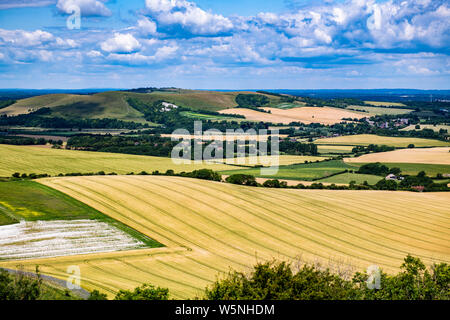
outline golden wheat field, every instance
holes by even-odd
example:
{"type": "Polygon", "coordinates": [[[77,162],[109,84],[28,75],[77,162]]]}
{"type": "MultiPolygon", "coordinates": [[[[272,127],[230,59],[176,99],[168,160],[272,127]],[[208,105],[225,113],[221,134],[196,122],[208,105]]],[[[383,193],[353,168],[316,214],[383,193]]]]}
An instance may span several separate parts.
{"type": "Polygon", "coordinates": [[[414,193],[406,192],[307,190],[254,188],[186,178],[157,176],[97,176],[40,179],[41,183],[61,191],[124,223],[164,244],[166,248],[136,250],[132,251],[34,260],[1,262],[0,266],[14,268],[18,265],[31,270],[37,263],[43,273],[63,279],[67,278],[66,270],[69,265],[77,265],[81,268],[82,286],[89,290],[98,289],[112,296],[118,289],[131,289],[145,282],[169,288],[173,298],[192,298],[202,294],[205,287],[230,268],[244,271],[257,262],[273,258],[297,261],[333,261],[347,267],[362,270],[373,264],[380,265],[386,272],[396,272],[406,254],[418,256],[427,264],[439,261],[450,263],[450,213],[447,193],[414,193]]]}
{"type": "Polygon", "coordinates": [[[247,120],[258,121],[287,124],[294,122],[301,122],[307,124],[311,123],[334,124],[342,122],[342,118],[363,118],[365,115],[361,113],[336,108],[324,107],[302,107],[298,108],[285,109],[271,108],[261,108],[266,111],[270,111],[270,113],[254,111],[250,109],[238,108],[229,109],[218,111],[223,114],[237,114],[245,116],[247,120]]]}
{"type": "Polygon", "coordinates": [[[0,176],[11,176],[14,172],[27,173],[46,173],[52,175],[56,175],[60,173],[72,173],[74,172],[83,173],[103,171],[107,173],[114,172],[118,174],[126,174],[130,172],[138,173],[142,171],[146,171],[150,173],[155,170],[162,172],[172,168],[175,172],[187,171],[188,172],[202,168],[206,168],[218,171],[221,170],[234,170],[236,167],[220,164],[207,163],[201,164],[174,164],[170,158],[132,155],[113,153],[95,152],[42,148],[37,148],[33,146],[22,146],[0,145],[0,176]]]}
{"type": "Polygon", "coordinates": [[[433,148],[411,149],[402,149],[386,152],[367,154],[354,158],[345,158],[344,162],[357,163],[382,162],[391,163],[412,163],[435,164],[441,164],[450,165],[450,147],[443,147],[441,148],[433,148]]]}

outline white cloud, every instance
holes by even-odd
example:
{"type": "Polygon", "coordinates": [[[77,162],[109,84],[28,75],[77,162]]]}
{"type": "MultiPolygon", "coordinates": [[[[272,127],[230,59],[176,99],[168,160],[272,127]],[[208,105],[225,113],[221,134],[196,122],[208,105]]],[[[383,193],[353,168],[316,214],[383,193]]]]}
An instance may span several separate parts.
{"type": "Polygon", "coordinates": [[[0,10],[3,9],[17,8],[32,7],[38,7],[47,6],[55,3],[57,1],[55,0],[2,0],[0,4],[0,10]]]}
{"type": "Polygon", "coordinates": [[[137,28],[142,35],[145,36],[152,35],[156,35],[157,33],[157,26],[155,22],[151,20],[146,17],[141,18],[143,19],[138,20],[137,28]]]}
{"type": "Polygon", "coordinates": [[[203,10],[194,3],[184,0],[146,0],[146,6],[148,10],[148,14],[155,18],[160,24],[168,26],[173,25],[178,25],[194,34],[205,35],[212,35],[230,31],[233,27],[231,20],[221,15],[211,13],[203,10]]]}
{"type": "Polygon", "coordinates": [[[117,53],[130,53],[138,51],[142,47],[138,40],[131,34],[125,34],[115,33],[113,38],[111,38],[101,43],[101,48],[103,51],[117,53]]]}
{"type": "Polygon", "coordinates": [[[0,45],[3,43],[9,46],[20,47],[43,47],[66,48],[73,48],[78,46],[77,42],[72,39],[63,39],[59,37],[56,37],[52,34],[48,32],[40,30],[31,31],[19,30],[10,30],[0,29],[0,45]]]}
{"type": "Polygon", "coordinates": [[[111,11],[103,4],[108,0],[101,0],[103,1],[95,0],[58,0],[57,5],[58,10],[62,13],[67,14],[72,14],[75,6],[76,7],[80,8],[81,14],[83,16],[111,16],[111,11]]]}

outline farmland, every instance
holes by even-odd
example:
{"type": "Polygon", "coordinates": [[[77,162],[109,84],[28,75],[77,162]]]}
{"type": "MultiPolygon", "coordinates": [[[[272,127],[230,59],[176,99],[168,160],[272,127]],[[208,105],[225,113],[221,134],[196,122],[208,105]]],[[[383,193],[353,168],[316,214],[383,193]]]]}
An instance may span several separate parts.
{"type": "Polygon", "coordinates": [[[298,108],[285,109],[269,108],[261,108],[266,111],[270,111],[270,113],[241,108],[227,109],[219,112],[223,114],[237,114],[245,116],[248,120],[287,124],[294,122],[300,122],[308,124],[310,123],[333,124],[342,122],[342,118],[355,118],[359,119],[365,116],[361,113],[336,108],[324,107],[300,107],[298,108]]]}
{"type": "Polygon", "coordinates": [[[349,110],[354,110],[356,111],[363,110],[367,112],[368,116],[379,115],[398,115],[407,114],[413,111],[412,109],[396,108],[377,107],[365,106],[350,106],[346,108],[349,110]]]}
{"type": "Polygon", "coordinates": [[[363,101],[367,104],[375,106],[381,106],[392,107],[390,106],[397,107],[403,107],[407,106],[401,103],[392,102],[376,101],[363,101]]]}
{"type": "Polygon", "coordinates": [[[103,171],[107,173],[114,172],[118,174],[125,174],[131,172],[137,173],[143,171],[151,172],[157,170],[164,172],[169,169],[173,169],[175,172],[190,171],[201,168],[207,168],[215,170],[225,170],[235,168],[224,164],[195,164],[177,165],[169,158],[108,153],[81,151],[37,148],[21,146],[0,145],[0,176],[11,176],[14,172],[29,173],[46,173],[52,175],[56,175],[60,173],[66,173],[79,172],[83,173],[103,171]]]}
{"type": "Polygon", "coordinates": [[[355,181],[357,185],[358,184],[363,184],[367,180],[368,184],[373,185],[379,181],[384,178],[379,176],[373,175],[364,174],[352,173],[344,173],[342,174],[341,174],[326,178],[319,180],[316,182],[324,183],[347,184],[348,184],[352,181],[355,181]]]}
{"type": "Polygon", "coordinates": [[[406,131],[417,130],[430,129],[436,132],[439,132],[441,129],[446,130],[449,132],[450,132],[450,125],[434,125],[420,124],[420,129],[415,129],[416,125],[411,125],[406,127],[402,129],[399,130],[402,131],[406,131]]]}
{"type": "Polygon", "coordinates": [[[30,271],[38,263],[43,273],[65,279],[67,266],[80,265],[83,288],[98,289],[112,295],[120,289],[131,289],[145,282],[169,288],[173,298],[190,298],[201,295],[204,287],[214,281],[217,274],[222,274],[232,268],[244,271],[256,262],[273,258],[300,261],[336,262],[360,271],[375,263],[388,272],[396,272],[404,257],[412,252],[427,264],[437,261],[450,262],[448,197],[443,193],[421,193],[370,191],[285,190],[252,188],[213,182],[174,177],[148,176],[112,176],[108,177],[87,177],[53,178],[41,180],[43,184],[57,189],[153,238],[167,246],[162,248],[22,261],[1,262],[0,266],[13,268],[19,264],[30,271]]]}
{"type": "Polygon", "coordinates": [[[258,168],[254,168],[222,171],[220,172],[227,175],[236,174],[244,174],[253,175],[257,177],[264,177],[274,179],[301,180],[310,181],[327,177],[327,176],[341,172],[345,170],[357,170],[360,166],[353,164],[349,164],[339,160],[333,160],[331,161],[326,161],[304,164],[297,164],[282,166],[280,166],[277,174],[272,176],[265,176],[261,174],[261,170],[258,168]]]}
{"type": "Polygon", "coordinates": [[[407,163],[395,163],[381,162],[390,168],[396,167],[401,169],[403,174],[412,175],[416,175],[423,170],[429,176],[435,176],[440,173],[441,174],[450,173],[450,165],[430,164],[407,163]]]}
{"type": "Polygon", "coordinates": [[[384,145],[398,147],[406,147],[410,144],[414,144],[416,148],[417,147],[441,147],[450,146],[450,142],[428,139],[417,138],[401,137],[391,137],[381,136],[367,134],[357,135],[344,136],[329,138],[318,139],[314,141],[315,144],[334,145],[349,145],[354,146],[361,145],[366,146],[370,144],[384,145]]]}
{"type": "Polygon", "coordinates": [[[349,163],[361,163],[378,162],[401,163],[409,162],[410,163],[439,164],[450,165],[450,147],[441,147],[443,148],[404,149],[397,150],[386,152],[367,154],[354,158],[346,158],[345,161],[349,163]]]}
{"type": "Polygon", "coordinates": [[[277,160],[275,156],[261,156],[233,158],[229,159],[219,160],[214,160],[213,162],[229,164],[234,164],[250,166],[259,165],[269,166],[276,163],[282,166],[296,164],[301,164],[306,161],[310,162],[321,161],[327,159],[327,157],[309,156],[284,155],[283,155],[279,155],[277,160]]]}

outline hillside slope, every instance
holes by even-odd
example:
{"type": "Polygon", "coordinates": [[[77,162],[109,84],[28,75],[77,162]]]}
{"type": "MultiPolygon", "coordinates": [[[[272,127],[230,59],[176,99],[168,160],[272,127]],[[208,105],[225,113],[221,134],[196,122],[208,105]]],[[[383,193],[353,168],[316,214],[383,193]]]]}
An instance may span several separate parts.
{"type": "Polygon", "coordinates": [[[304,262],[321,262],[342,268],[363,270],[374,263],[388,272],[396,272],[407,254],[418,256],[428,265],[436,261],[450,262],[449,234],[450,220],[446,194],[375,191],[285,190],[246,187],[214,182],[175,177],[153,176],[115,176],[111,177],[80,177],[43,179],[39,181],[79,200],[167,246],[163,248],[138,250],[126,252],[23,261],[0,262],[0,266],[13,267],[19,263],[30,269],[39,264],[43,273],[66,279],[67,265],[78,265],[81,269],[83,288],[98,289],[112,296],[117,290],[134,288],[144,282],[169,288],[173,298],[190,298],[201,295],[205,286],[212,283],[218,274],[224,274],[230,267],[245,271],[258,261],[275,258],[304,262]]]}
{"type": "MultiPolygon", "coordinates": [[[[128,121],[144,122],[143,114],[130,106],[127,102],[127,98],[133,98],[149,104],[162,100],[177,105],[194,109],[216,111],[235,107],[237,104],[235,100],[236,96],[240,93],[247,93],[258,94],[253,92],[223,92],[191,90],[184,90],[158,91],[150,93],[137,93],[121,91],[112,91],[89,95],[57,94],[42,95],[20,100],[10,106],[0,110],[0,115],[4,114],[11,116],[32,112],[44,107],[52,109],[51,115],[66,118],[110,118],[128,121]]],[[[270,101],[269,106],[277,106],[281,101],[279,97],[265,95],[270,101]]]]}

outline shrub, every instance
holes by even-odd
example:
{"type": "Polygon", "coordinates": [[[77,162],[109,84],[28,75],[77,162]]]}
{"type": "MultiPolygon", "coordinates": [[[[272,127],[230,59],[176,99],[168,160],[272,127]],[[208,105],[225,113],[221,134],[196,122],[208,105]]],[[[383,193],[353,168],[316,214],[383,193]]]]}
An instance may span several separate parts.
{"type": "Polygon", "coordinates": [[[97,290],[93,290],[90,294],[88,300],[108,300],[107,297],[107,295],[103,293],[101,293],[97,290]]]}
{"type": "Polygon", "coordinates": [[[168,300],[169,296],[169,290],[166,288],[155,287],[155,286],[148,284],[144,284],[141,286],[136,288],[132,291],[126,290],[120,290],[115,297],[115,300],[168,300]]]}
{"type": "Polygon", "coordinates": [[[257,186],[257,183],[255,177],[251,175],[241,174],[233,174],[226,178],[226,182],[239,185],[256,186],[257,186]]]}

